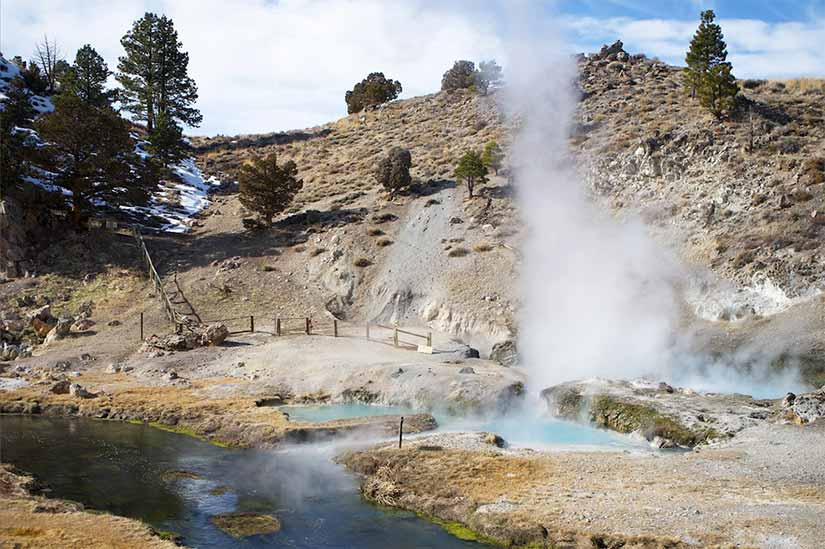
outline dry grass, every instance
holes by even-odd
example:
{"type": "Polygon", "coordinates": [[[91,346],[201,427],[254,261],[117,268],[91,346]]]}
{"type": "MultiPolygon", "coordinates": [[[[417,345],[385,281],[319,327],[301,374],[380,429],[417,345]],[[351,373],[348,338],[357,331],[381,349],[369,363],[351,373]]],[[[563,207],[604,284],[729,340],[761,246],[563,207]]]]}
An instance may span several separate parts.
{"type": "Polygon", "coordinates": [[[801,93],[825,93],[825,79],[819,78],[806,77],[804,78],[800,78],[776,80],[769,80],[769,85],[781,84],[786,91],[801,93]]]}
{"type": "Polygon", "coordinates": [[[494,249],[494,245],[486,241],[481,241],[473,245],[473,251],[480,253],[483,253],[491,251],[494,249]]]}

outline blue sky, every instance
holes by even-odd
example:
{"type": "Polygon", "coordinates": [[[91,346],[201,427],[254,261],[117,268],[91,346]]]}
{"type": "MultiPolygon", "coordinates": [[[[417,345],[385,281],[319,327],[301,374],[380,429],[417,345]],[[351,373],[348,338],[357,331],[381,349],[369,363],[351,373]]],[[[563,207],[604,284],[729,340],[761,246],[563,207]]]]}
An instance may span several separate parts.
{"type": "Polygon", "coordinates": [[[311,127],[346,115],[343,93],[369,72],[380,71],[403,82],[403,98],[437,91],[443,71],[456,59],[498,59],[506,67],[506,45],[513,35],[512,12],[519,12],[541,31],[536,36],[561,36],[560,47],[569,53],[597,51],[601,44],[621,39],[630,53],[640,52],[680,65],[702,9],[714,9],[725,34],[735,75],[741,78],[786,78],[800,76],[825,76],[825,0],[666,0],[652,1],[630,0],[275,0],[1,0],[0,5],[0,51],[7,56],[32,56],[36,41],[45,33],[58,41],[68,58],[85,43],[91,43],[114,70],[122,50],[119,41],[134,20],[148,10],[167,14],[173,19],[185,48],[190,54],[190,71],[199,86],[203,126],[189,131],[198,134],[241,134],[311,127]]]}

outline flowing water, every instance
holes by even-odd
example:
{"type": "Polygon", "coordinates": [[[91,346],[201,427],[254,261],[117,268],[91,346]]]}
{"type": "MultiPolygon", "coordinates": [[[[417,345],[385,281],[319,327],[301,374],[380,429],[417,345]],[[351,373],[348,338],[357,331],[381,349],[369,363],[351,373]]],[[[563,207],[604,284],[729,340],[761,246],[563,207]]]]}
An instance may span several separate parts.
{"type": "Polygon", "coordinates": [[[451,548],[479,546],[457,539],[436,525],[407,512],[381,510],[359,498],[356,479],[330,461],[331,448],[303,446],[286,451],[234,450],[220,448],[187,436],[169,433],[148,426],[82,419],[0,416],[0,461],[15,465],[49,486],[51,496],[79,501],[88,507],[143,520],[159,530],[172,531],[182,536],[185,544],[192,547],[260,547],[343,548],[348,547],[371,548],[451,548]],[[238,542],[209,522],[212,515],[237,511],[273,514],[282,521],[282,530],[276,534],[253,536],[238,542]],[[171,478],[168,471],[184,471],[197,474],[198,478],[171,478]]]}

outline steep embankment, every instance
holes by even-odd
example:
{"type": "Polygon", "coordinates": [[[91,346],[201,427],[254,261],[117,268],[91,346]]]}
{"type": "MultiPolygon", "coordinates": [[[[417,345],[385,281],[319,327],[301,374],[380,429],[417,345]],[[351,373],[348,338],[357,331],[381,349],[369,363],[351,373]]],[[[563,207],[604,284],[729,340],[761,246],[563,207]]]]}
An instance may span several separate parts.
{"type": "MultiPolygon", "coordinates": [[[[475,340],[485,347],[509,336],[518,306],[514,282],[518,277],[517,236],[521,229],[511,189],[505,178],[493,177],[474,200],[467,200],[451,174],[460,152],[493,139],[507,147],[513,127],[495,106],[500,94],[482,97],[459,91],[399,101],[316,128],[280,134],[194,139],[205,170],[232,180],[240,164],[251,156],[274,152],[297,163],[306,184],[287,218],[279,222],[279,236],[242,238],[250,253],[236,252],[241,266],[227,281],[244,289],[224,302],[248,295],[245,281],[275,279],[278,298],[260,301],[265,307],[323,314],[324,308],[343,318],[429,322],[431,326],[475,340]],[[417,190],[389,202],[370,175],[379,157],[396,144],[411,149],[417,190]],[[251,274],[262,267],[272,274],[251,274]]],[[[736,347],[765,326],[761,320],[818,295],[825,259],[819,252],[825,199],[819,191],[825,178],[822,99],[825,87],[821,81],[741,81],[743,106],[730,120],[717,121],[683,93],[681,70],[640,55],[629,56],[619,44],[579,60],[581,99],[571,144],[593,196],[618,218],[638,215],[685,260],[691,271],[683,288],[688,322],[711,322],[704,327],[723,334],[718,347],[736,347]]],[[[205,219],[202,234],[208,236],[227,231],[240,236],[240,219],[248,214],[230,197],[221,209],[224,220],[205,219]]],[[[802,307],[809,334],[821,323],[818,298],[802,307]]],[[[802,337],[798,349],[817,345],[817,337],[802,337]]],[[[197,277],[221,279],[221,274],[199,271],[197,277]]]]}

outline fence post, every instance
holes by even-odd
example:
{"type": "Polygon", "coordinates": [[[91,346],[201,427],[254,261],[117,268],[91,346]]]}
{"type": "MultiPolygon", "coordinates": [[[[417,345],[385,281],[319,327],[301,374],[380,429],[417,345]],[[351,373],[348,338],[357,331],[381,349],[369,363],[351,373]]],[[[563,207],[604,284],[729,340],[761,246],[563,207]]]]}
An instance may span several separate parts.
{"type": "Polygon", "coordinates": [[[338,328],[337,319],[333,319],[333,337],[338,337],[338,328]]]}
{"type": "Polygon", "coordinates": [[[402,416],[401,415],[399,429],[399,433],[398,448],[401,449],[402,445],[403,429],[404,417],[402,416]]]}
{"type": "Polygon", "coordinates": [[[281,336],[281,320],[280,318],[276,318],[275,325],[276,323],[276,334],[277,336],[281,336]]]}
{"type": "Polygon", "coordinates": [[[253,333],[254,333],[255,329],[254,324],[254,315],[250,315],[249,319],[250,321],[250,332],[253,333]]]}
{"type": "Polygon", "coordinates": [[[427,345],[428,347],[432,347],[432,334],[433,333],[429,332],[427,334],[427,345]]]}
{"type": "Polygon", "coordinates": [[[310,321],[309,317],[305,317],[305,331],[306,335],[310,335],[310,321]]]}
{"type": "Polygon", "coordinates": [[[370,340],[370,324],[367,320],[366,325],[366,339],[370,340]]]}
{"type": "Polygon", "coordinates": [[[393,339],[394,344],[397,348],[398,344],[398,328],[396,325],[394,328],[393,339]]]}
{"type": "Polygon", "coordinates": [[[144,313],[140,311],[140,340],[144,342],[144,313]]]}

